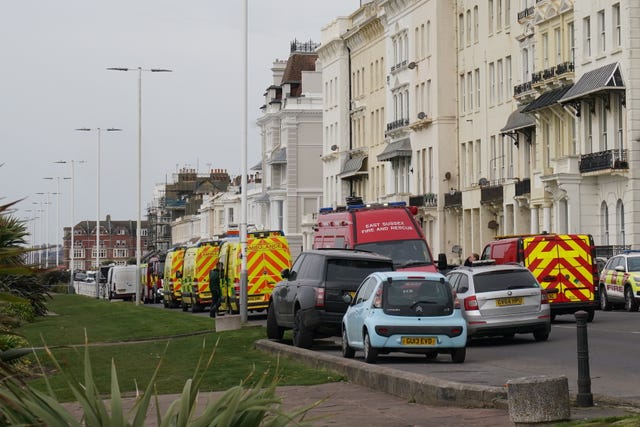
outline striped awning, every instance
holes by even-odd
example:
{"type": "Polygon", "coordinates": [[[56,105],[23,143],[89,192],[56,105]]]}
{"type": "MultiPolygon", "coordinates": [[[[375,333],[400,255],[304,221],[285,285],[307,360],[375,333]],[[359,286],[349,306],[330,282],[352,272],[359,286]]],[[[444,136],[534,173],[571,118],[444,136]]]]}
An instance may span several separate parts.
{"type": "Polygon", "coordinates": [[[531,115],[521,112],[527,106],[520,106],[518,109],[510,114],[506,123],[504,127],[499,131],[502,133],[509,133],[518,131],[527,128],[531,127],[535,127],[535,120],[531,115]]]}
{"type": "Polygon", "coordinates": [[[556,105],[563,96],[570,90],[573,85],[568,85],[563,87],[546,92],[542,94],[523,109],[521,113],[528,113],[536,111],[541,109],[550,107],[556,105]]]}
{"type": "Polygon", "coordinates": [[[558,102],[564,103],[594,94],[600,92],[611,90],[624,90],[625,88],[618,63],[616,62],[585,73],[578,81],[558,102]]]}
{"type": "Polygon", "coordinates": [[[345,164],[339,176],[344,179],[368,174],[366,161],[369,156],[361,155],[359,156],[355,156],[349,159],[345,164]]]}
{"type": "Polygon", "coordinates": [[[377,156],[378,161],[388,161],[398,157],[411,157],[412,155],[411,143],[409,138],[404,138],[404,139],[396,141],[389,143],[382,153],[377,156]]]}

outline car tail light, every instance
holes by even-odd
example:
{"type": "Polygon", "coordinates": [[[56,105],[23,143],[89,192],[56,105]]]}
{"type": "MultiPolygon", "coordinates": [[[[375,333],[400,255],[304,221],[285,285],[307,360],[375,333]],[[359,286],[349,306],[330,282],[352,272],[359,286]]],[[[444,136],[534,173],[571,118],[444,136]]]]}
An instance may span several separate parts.
{"type": "Polygon", "coordinates": [[[374,298],[373,305],[374,308],[382,308],[382,286],[379,286],[377,290],[374,298]]]}
{"type": "Polygon", "coordinates": [[[236,298],[240,298],[240,287],[237,283],[234,287],[234,291],[236,296],[236,298]]]}
{"type": "Polygon", "coordinates": [[[549,301],[548,296],[546,290],[542,289],[541,290],[541,304],[549,304],[549,301]]]}
{"type": "Polygon", "coordinates": [[[325,297],[325,289],[323,288],[314,288],[315,292],[315,306],[318,307],[324,307],[325,297]]]}
{"type": "Polygon", "coordinates": [[[471,296],[464,299],[464,309],[468,311],[479,310],[479,308],[477,300],[475,296],[471,296]]]}

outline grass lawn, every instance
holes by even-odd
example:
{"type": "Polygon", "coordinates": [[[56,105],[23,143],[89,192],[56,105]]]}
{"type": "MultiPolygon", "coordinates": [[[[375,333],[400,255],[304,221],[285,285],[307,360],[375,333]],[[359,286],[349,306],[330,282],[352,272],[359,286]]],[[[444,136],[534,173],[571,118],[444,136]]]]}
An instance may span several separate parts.
{"type": "MultiPolygon", "coordinates": [[[[246,326],[239,330],[216,333],[213,319],[176,310],[161,309],[124,302],[112,302],[75,295],[55,295],[47,304],[52,314],[20,328],[18,332],[24,335],[35,348],[46,344],[63,367],[77,377],[82,379],[85,335],[88,341],[93,375],[100,391],[108,394],[110,387],[110,371],[112,359],[117,369],[120,388],[124,395],[145,388],[157,365],[162,364],[156,384],[158,394],[180,393],[186,380],[191,377],[201,355],[205,360],[214,352],[212,368],[205,372],[200,391],[225,390],[240,383],[253,373],[256,380],[265,370],[277,376],[279,385],[309,385],[343,380],[341,376],[325,371],[320,371],[286,359],[278,359],[254,349],[254,341],[267,337],[262,326],[246,326]]],[[[37,355],[44,366],[53,389],[61,400],[72,399],[63,377],[56,370],[44,350],[38,350],[37,355]]],[[[30,381],[31,386],[44,390],[45,382],[41,377],[30,381]]]]}

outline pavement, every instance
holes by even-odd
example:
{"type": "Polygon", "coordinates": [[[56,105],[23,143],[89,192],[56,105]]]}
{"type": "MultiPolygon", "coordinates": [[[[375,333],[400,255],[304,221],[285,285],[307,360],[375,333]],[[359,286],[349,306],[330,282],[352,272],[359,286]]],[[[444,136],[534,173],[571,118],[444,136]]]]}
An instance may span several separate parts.
{"type": "MultiPolygon", "coordinates": [[[[308,412],[305,419],[317,427],[346,426],[388,427],[453,426],[501,427],[520,425],[511,421],[505,388],[451,382],[421,374],[407,372],[383,366],[366,364],[360,361],[320,353],[265,339],[255,342],[258,349],[280,357],[292,358],[313,367],[330,370],[344,376],[348,381],[308,386],[283,386],[276,389],[276,394],[282,398],[282,410],[289,411],[318,404],[308,412]]],[[[570,421],[589,420],[617,416],[640,415],[640,406],[624,406],[604,397],[594,397],[594,407],[578,407],[573,404],[570,408],[570,421]]],[[[198,411],[202,411],[210,401],[214,401],[224,392],[201,392],[198,397],[198,411]]],[[[169,405],[178,399],[179,395],[159,395],[158,399],[160,413],[164,414],[169,405]]],[[[152,401],[146,426],[156,427],[155,405],[152,401]]],[[[66,407],[80,419],[82,413],[78,404],[70,403],[66,407]]],[[[135,398],[125,398],[123,404],[125,410],[131,408],[135,402],[135,398]]],[[[571,396],[574,403],[576,396],[571,396]]]]}

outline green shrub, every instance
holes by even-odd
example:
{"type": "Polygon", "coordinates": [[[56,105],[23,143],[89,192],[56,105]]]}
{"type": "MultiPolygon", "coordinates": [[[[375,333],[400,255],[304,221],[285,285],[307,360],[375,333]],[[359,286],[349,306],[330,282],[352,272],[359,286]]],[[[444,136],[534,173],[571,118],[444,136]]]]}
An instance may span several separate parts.
{"type": "MultiPolygon", "coordinates": [[[[60,403],[47,381],[48,389],[45,393],[34,389],[17,376],[0,372],[0,419],[0,425],[22,425],[55,427],[80,426],[94,427],[111,426],[145,426],[150,404],[154,394],[155,380],[163,362],[161,358],[149,383],[129,413],[124,412],[115,363],[111,367],[111,390],[108,405],[99,393],[95,383],[87,344],[85,345],[84,358],[84,378],[82,382],[68,372],[56,359],[47,347],[47,353],[59,371],[63,373],[67,382],[83,412],[83,420],[77,420],[64,405],[60,403]]],[[[181,396],[166,408],[165,414],[161,415],[156,396],[156,410],[154,416],[158,426],[192,427],[207,426],[252,427],[276,427],[290,425],[310,425],[305,419],[306,413],[321,402],[288,413],[279,409],[282,402],[275,392],[276,378],[267,383],[269,372],[264,373],[253,387],[245,387],[246,381],[227,390],[222,396],[202,410],[198,410],[196,402],[203,373],[212,367],[216,346],[207,359],[201,354],[192,378],[186,381],[181,396]]]]}

